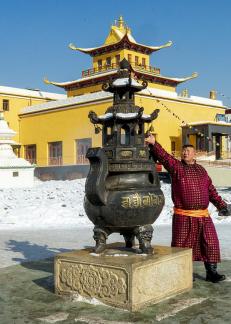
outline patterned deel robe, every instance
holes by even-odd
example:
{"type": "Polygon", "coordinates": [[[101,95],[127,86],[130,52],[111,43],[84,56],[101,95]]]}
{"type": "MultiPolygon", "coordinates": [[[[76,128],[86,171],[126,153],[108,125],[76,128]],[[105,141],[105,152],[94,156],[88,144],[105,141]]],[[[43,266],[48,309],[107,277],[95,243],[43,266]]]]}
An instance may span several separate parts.
{"type": "MultiPolygon", "coordinates": [[[[159,143],[155,143],[150,150],[153,155],[153,158],[158,160],[170,174],[172,181],[172,199],[175,207],[178,208],[188,210],[193,210],[206,209],[210,202],[216,206],[218,210],[226,207],[226,204],[218,194],[212,182],[205,169],[200,165],[196,163],[188,165],[182,161],[178,160],[166,152],[159,143]]],[[[203,261],[213,263],[220,262],[220,251],[218,237],[211,217],[193,217],[174,214],[173,216],[172,231],[172,247],[187,247],[192,248],[194,261],[203,261]]]]}

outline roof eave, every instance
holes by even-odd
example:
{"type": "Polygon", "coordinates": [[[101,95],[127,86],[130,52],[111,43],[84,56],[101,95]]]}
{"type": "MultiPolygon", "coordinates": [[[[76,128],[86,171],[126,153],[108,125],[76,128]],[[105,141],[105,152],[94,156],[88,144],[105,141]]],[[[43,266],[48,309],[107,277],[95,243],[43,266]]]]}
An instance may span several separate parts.
{"type": "Polygon", "coordinates": [[[87,49],[77,47],[72,43],[69,44],[68,47],[73,50],[79,51],[86,54],[93,56],[100,54],[100,53],[105,51],[105,48],[108,52],[113,50],[115,46],[117,46],[121,45],[125,42],[128,42],[131,46],[136,47],[137,51],[145,52],[146,54],[150,54],[163,48],[166,48],[172,46],[172,41],[168,41],[168,42],[162,45],[158,46],[149,46],[132,41],[129,37],[127,33],[125,33],[125,35],[121,39],[114,43],[100,46],[98,47],[87,49]]]}
{"type": "Polygon", "coordinates": [[[145,72],[137,70],[134,68],[133,68],[137,76],[140,75],[154,79],[165,80],[176,84],[176,85],[187,81],[195,78],[198,77],[198,73],[196,72],[192,73],[192,75],[188,77],[182,78],[176,78],[168,77],[156,74],[152,74],[144,71],[145,72]]]}

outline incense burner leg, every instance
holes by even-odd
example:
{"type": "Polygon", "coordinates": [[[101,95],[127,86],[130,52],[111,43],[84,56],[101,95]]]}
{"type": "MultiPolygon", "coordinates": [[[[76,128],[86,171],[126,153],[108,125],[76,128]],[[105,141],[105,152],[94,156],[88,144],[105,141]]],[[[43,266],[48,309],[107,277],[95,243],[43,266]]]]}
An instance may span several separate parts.
{"type": "Polygon", "coordinates": [[[135,236],[133,232],[134,231],[130,231],[130,232],[123,233],[123,235],[125,242],[126,248],[132,248],[135,244],[135,236]]]}
{"type": "Polygon", "coordinates": [[[142,253],[149,254],[153,254],[153,249],[151,245],[151,243],[153,232],[153,227],[150,225],[143,225],[145,226],[140,226],[136,228],[134,232],[139,242],[139,247],[142,252],[142,253]]]}
{"type": "Polygon", "coordinates": [[[105,250],[106,246],[106,241],[108,237],[109,233],[108,232],[105,228],[100,228],[102,227],[95,226],[93,231],[94,233],[93,237],[96,243],[96,245],[94,249],[94,252],[98,254],[102,253],[105,250]]]}

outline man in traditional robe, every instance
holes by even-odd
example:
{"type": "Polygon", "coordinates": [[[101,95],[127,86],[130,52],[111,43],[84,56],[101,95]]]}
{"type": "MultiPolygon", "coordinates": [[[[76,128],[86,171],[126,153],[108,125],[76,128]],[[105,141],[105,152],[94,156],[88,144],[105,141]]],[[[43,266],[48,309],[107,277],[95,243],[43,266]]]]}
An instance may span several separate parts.
{"type": "Polygon", "coordinates": [[[184,247],[192,248],[193,256],[193,261],[203,261],[206,269],[206,280],[215,283],[225,280],[225,275],[222,275],[217,272],[217,265],[220,261],[220,251],[218,237],[211,217],[208,212],[209,201],[219,210],[219,214],[225,216],[229,216],[230,212],[227,204],[218,194],[212,182],[205,169],[195,161],[195,148],[191,145],[184,145],[182,149],[181,161],[175,158],[164,150],[160,144],[156,142],[154,137],[151,133],[145,140],[149,145],[151,153],[154,159],[160,162],[170,174],[172,181],[172,198],[174,205],[174,210],[172,226],[172,247],[184,247]]]}

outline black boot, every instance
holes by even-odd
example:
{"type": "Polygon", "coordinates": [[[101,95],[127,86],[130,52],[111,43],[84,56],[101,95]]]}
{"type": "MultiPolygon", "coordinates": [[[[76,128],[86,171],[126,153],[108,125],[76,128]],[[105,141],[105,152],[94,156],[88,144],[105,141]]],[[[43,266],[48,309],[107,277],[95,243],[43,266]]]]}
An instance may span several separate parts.
{"type": "Polygon", "coordinates": [[[217,271],[217,263],[214,263],[204,262],[205,267],[206,271],[206,281],[211,281],[209,282],[217,283],[226,279],[226,276],[224,275],[219,274],[217,271]]]}

